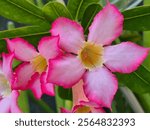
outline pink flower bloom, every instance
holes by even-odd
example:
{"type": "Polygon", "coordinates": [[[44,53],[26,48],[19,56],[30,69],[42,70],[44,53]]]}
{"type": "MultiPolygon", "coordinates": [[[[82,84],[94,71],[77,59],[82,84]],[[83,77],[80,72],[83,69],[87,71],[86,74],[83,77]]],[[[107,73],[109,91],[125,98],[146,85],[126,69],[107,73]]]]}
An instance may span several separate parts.
{"type": "Polygon", "coordinates": [[[17,83],[15,86],[15,89],[20,89],[22,90],[31,89],[34,95],[37,99],[41,98],[41,97],[43,93],[53,96],[55,95],[54,90],[54,85],[50,83],[47,83],[46,79],[48,70],[47,68],[49,59],[52,59],[59,55],[60,53],[59,49],[57,45],[59,41],[59,37],[57,36],[53,37],[43,37],[40,41],[38,47],[38,53],[36,50],[33,46],[23,39],[19,38],[11,39],[13,40],[6,39],[8,47],[8,50],[9,48],[10,52],[14,52],[16,58],[24,62],[24,63],[19,66],[15,71],[18,78],[17,83]]]}
{"type": "Polygon", "coordinates": [[[61,108],[61,112],[66,113],[101,113],[105,111],[103,109],[99,107],[99,105],[93,102],[90,102],[85,95],[84,91],[83,90],[83,82],[81,79],[77,84],[72,87],[73,99],[73,107],[71,111],[69,110],[64,109],[66,108],[61,108]]]}
{"type": "Polygon", "coordinates": [[[144,60],[148,54],[149,49],[140,46],[131,42],[123,42],[117,45],[110,46],[115,39],[121,35],[123,28],[123,20],[124,20],[123,16],[116,7],[108,2],[105,8],[97,14],[92,24],[89,29],[89,32],[87,40],[85,40],[82,26],[76,22],[63,17],[59,18],[52,24],[52,28],[50,31],[53,36],[58,35],[60,36],[60,42],[59,44],[60,48],[66,52],[64,56],[51,60],[49,63],[48,82],[49,82],[63,86],[66,88],[69,88],[76,84],[82,78],[84,82],[84,91],[87,98],[92,102],[94,102],[100,106],[103,107],[111,108],[111,104],[118,87],[118,82],[115,75],[111,72],[130,73],[136,70],[144,60]]]}
{"type": "Polygon", "coordinates": [[[13,113],[18,112],[16,113],[21,112],[18,106],[17,102],[19,94],[19,92],[15,90],[13,90],[13,85],[15,81],[15,77],[16,78],[12,71],[12,63],[14,55],[15,54],[6,54],[4,53],[2,54],[3,62],[0,61],[0,113],[7,112],[5,113],[11,112],[13,113]]]}

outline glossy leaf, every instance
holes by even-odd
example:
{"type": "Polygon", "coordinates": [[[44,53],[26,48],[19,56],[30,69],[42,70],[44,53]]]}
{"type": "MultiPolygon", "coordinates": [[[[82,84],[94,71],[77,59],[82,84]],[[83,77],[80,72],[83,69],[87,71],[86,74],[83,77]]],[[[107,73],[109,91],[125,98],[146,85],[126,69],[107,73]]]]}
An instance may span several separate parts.
{"type": "Polygon", "coordinates": [[[91,24],[92,23],[95,16],[102,8],[99,4],[91,4],[91,5],[87,7],[83,16],[82,22],[81,23],[83,27],[86,34],[88,34],[88,29],[91,24]]]}
{"type": "Polygon", "coordinates": [[[73,17],[73,19],[77,20],[81,20],[85,11],[88,6],[95,3],[96,4],[101,0],[69,0],[67,6],[67,7],[71,13],[73,17]]]}
{"type": "Polygon", "coordinates": [[[0,0],[0,15],[4,17],[20,23],[27,24],[36,24],[38,25],[42,23],[42,24],[46,22],[45,17],[44,19],[42,11],[39,8],[28,1],[24,0],[0,0]]]}
{"type": "Polygon", "coordinates": [[[46,18],[49,22],[53,22],[56,18],[61,17],[66,17],[72,19],[72,17],[70,13],[66,7],[62,3],[58,2],[53,1],[55,2],[50,2],[46,4],[43,8],[43,12],[44,12],[46,18]]]}
{"type": "Polygon", "coordinates": [[[118,74],[117,72],[117,76],[119,80],[119,84],[120,83],[124,86],[125,86],[129,87],[132,91],[139,94],[146,93],[150,92],[150,80],[149,75],[150,77],[150,71],[148,71],[148,69],[143,66],[140,66],[138,70],[130,74],[118,74]]]}
{"type": "Polygon", "coordinates": [[[124,25],[124,29],[127,30],[143,31],[150,30],[150,6],[140,6],[142,7],[138,7],[128,10],[124,11],[123,14],[125,18],[124,25]]]}

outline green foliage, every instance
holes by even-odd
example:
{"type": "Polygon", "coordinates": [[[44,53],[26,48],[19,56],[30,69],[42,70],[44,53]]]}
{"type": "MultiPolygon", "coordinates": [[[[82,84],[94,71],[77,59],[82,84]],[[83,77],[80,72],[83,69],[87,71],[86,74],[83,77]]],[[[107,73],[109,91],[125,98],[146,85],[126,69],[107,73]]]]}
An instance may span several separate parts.
{"type": "Polygon", "coordinates": [[[86,35],[87,33],[88,35],[88,29],[91,24],[92,23],[95,16],[102,8],[99,4],[92,4],[87,7],[83,16],[82,22],[81,23],[84,29],[86,35]]]}
{"type": "Polygon", "coordinates": [[[121,85],[129,87],[132,91],[138,94],[140,94],[150,92],[150,80],[149,75],[150,77],[150,71],[143,66],[140,66],[138,70],[130,74],[118,74],[117,72],[117,78],[118,78],[121,85]]]}
{"type": "Polygon", "coordinates": [[[140,6],[142,7],[138,7],[128,10],[124,11],[123,14],[125,18],[124,25],[124,29],[127,30],[142,31],[150,30],[150,6],[140,6]]]}
{"type": "Polygon", "coordinates": [[[43,11],[47,20],[50,22],[53,22],[56,18],[61,17],[66,17],[72,19],[72,17],[70,13],[66,7],[64,7],[66,6],[58,2],[53,1],[55,2],[50,2],[46,4],[43,8],[43,11]]]}
{"type": "Polygon", "coordinates": [[[68,3],[67,7],[68,9],[71,13],[73,17],[73,19],[77,20],[81,20],[86,9],[89,5],[98,3],[100,0],[69,0],[68,3]]]}

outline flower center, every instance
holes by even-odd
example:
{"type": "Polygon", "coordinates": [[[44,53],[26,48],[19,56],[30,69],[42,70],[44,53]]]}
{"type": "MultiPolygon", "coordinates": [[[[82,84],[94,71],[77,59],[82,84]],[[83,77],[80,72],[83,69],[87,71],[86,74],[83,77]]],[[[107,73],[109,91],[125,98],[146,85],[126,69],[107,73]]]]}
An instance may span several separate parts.
{"type": "Polygon", "coordinates": [[[45,71],[47,67],[47,62],[45,58],[41,55],[36,56],[34,59],[33,59],[31,63],[32,63],[32,65],[36,72],[37,72],[41,73],[45,71]]]}
{"type": "Polygon", "coordinates": [[[98,66],[101,66],[103,63],[102,54],[103,56],[103,47],[101,45],[95,44],[89,42],[85,42],[85,43],[82,49],[80,50],[78,54],[79,58],[82,62],[85,67],[85,68],[90,69],[92,69],[98,66]]]}
{"type": "Polygon", "coordinates": [[[79,107],[76,112],[77,113],[87,113],[91,112],[91,111],[90,107],[86,106],[81,106],[83,107],[79,107]]]}
{"type": "Polygon", "coordinates": [[[2,73],[1,75],[0,73],[0,100],[5,97],[9,96],[11,93],[11,88],[9,82],[2,73]]]}

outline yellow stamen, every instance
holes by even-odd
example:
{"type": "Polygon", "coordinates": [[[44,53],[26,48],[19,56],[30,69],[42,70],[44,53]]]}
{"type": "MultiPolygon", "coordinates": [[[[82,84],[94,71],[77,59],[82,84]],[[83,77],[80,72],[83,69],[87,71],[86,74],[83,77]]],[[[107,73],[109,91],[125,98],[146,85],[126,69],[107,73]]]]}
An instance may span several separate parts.
{"type": "Polygon", "coordinates": [[[11,88],[9,82],[3,74],[0,74],[0,96],[2,96],[2,98],[5,97],[9,96],[11,93],[11,88]]]}
{"type": "Polygon", "coordinates": [[[40,73],[44,72],[46,70],[47,66],[47,62],[45,58],[43,56],[39,55],[37,56],[33,59],[31,63],[32,63],[32,65],[35,70],[36,71],[40,73]]]}
{"type": "Polygon", "coordinates": [[[83,106],[79,108],[78,108],[76,112],[77,113],[89,113],[91,111],[90,108],[91,107],[83,106]]]}
{"type": "Polygon", "coordinates": [[[103,57],[102,59],[103,52],[103,48],[102,46],[98,44],[94,44],[89,42],[85,42],[84,46],[83,47],[79,52],[78,54],[79,58],[82,62],[85,67],[85,68],[90,69],[92,69],[99,66],[102,66],[103,62],[103,57]]]}

